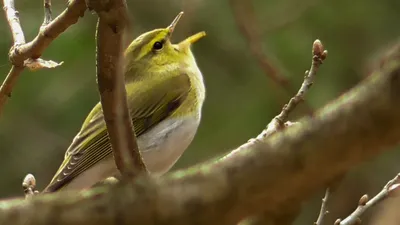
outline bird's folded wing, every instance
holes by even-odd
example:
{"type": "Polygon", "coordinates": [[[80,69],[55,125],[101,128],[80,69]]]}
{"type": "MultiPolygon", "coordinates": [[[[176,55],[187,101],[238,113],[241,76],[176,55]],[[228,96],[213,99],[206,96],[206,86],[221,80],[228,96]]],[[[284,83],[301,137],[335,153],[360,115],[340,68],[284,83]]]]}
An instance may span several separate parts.
{"type": "MultiPolygon", "coordinates": [[[[191,87],[189,79],[185,73],[181,75],[169,78],[152,86],[140,81],[126,86],[128,95],[127,96],[129,108],[135,132],[138,137],[170,115],[177,109],[186,98],[189,92],[191,87]]],[[[44,191],[51,192],[58,190],[80,174],[106,157],[112,154],[111,146],[106,128],[100,103],[93,108],[93,109],[85,121],[80,131],[76,136],[67,151],[63,162],[50,183],[44,191]]]]}

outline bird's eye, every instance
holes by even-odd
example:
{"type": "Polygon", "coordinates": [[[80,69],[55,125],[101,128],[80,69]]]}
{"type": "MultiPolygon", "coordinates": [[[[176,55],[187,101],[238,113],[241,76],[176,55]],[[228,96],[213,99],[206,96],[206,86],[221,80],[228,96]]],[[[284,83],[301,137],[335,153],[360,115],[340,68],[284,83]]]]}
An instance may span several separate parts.
{"type": "Polygon", "coordinates": [[[153,49],[155,50],[159,50],[163,48],[163,43],[161,42],[155,42],[153,45],[153,49]]]}

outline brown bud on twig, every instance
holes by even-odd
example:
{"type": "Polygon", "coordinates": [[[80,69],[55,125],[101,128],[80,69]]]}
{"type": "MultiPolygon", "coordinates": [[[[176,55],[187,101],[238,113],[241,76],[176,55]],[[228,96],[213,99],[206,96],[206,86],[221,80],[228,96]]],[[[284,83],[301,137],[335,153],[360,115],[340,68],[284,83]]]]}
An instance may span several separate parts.
{"type": "Polygon", "coordinates": [[[36,184],[36,180],[34,176],[31,174],[27,174],[23,180],[22,186],[24,189],[31,188],[35,188],[36,184]]]}
{"type": "Polygon", "coordinates": [[[324,51],[324,47],[322,43],[319,39],[316,39],[313,44],[312,50],[312,54],[317,56],[321,56],[322,55],[324,51]]]}
{"type": "Polygon", "coordinates": [[[328,51],[326,50],[324,50],[321,55],[321,60],[325,60],[328,54],[328,51]]]}
{"type": "Polygon", "coordinates": [[[35,177],[31,174],[27,174],[24,178],[22,183],[23,191],[24,189],[25,198],[27,199],[39,193],[36,189],[35,191],[36,185],[36,181],[35,177]]]}
{"type": "Polygon", "coordinates": [[[359,201],[359,205],[363,206],[366,205],[366,204],[369,200],[369,198],[367,194],[366,194],[362,196],[359,201]]]}

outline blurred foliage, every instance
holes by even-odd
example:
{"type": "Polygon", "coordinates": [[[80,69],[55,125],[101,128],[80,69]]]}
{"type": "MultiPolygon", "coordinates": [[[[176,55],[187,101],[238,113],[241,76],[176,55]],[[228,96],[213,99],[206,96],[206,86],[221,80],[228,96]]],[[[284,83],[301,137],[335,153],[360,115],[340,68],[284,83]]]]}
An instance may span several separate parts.
{"type": "MultiPolygon", "coordinates": [[[[229,1],[193,0],[128,0],[132,24],[129,40],[148,30],[167,26],[178,12],[182,10],[186,13],[177,28],[173,38],[176,42],[193,33],[204,29],[208,36],[195,45],[193,49],[206,81],[207,96],[203,111],[202,122],[195,140],[173,169],[183,168],[221,154],[257,135],[291,96],[274,83],[263,72],[249,51],[245,40],[236,25],[229,1]]],[[[97,16],[93,13],[87,12],[84,18],[65,32],[45,51],[43,58],[65,62],[60,68],[35,72],[24,71],[0,119],[0,172],[1,182],[0,197],[22,196],[21,182],[26,173],[33,173],[38,180],[39,191],[46,185],[62,161],[65,151],[87,114],[98,100],[95,76],[95,28],[97,16]]],[[[320,70],[314,86],[307,97],[307,104],[316,110],[355,85],[366,76],[372,67],[371,61],[400,36],[398,27],[400,2],[396,0],[355,0],[350,2],[343,0],[330,1],[314,0],[299,1],[291,0],[253,0],[265,51],[273,65],[289,79],[293,87],[300,87],[305,69],[309,68],[311,60],[311,45],[316,38],[320,38],[329,52],[328,58],[320,70]],[[283,26],[274,27],[274,23],[287,19],[283,26]]],[[[332,196],[331,214],[327,223],[347,214],[356,206],[359,197],[364,193],[375,194],[398,170],[398,152],[389,152],[378,159],[359,167],[351,173],[332,196]]],[[[42,1],[17,0],[16,4],[27,41],[36,35],[43,18],[42,1]]],[[[7,54],[12,43],[6,20],[0,23],[0,78],[4,79],[9,69],[7,54]]],[[[316,219],[323,189],[305,207],[298,220],[299,224],[310,224],[316,219]]],[[[53,12],[56,17],[65,7],[67,2],[53,1],[53,12]]],[[[294,120],[305,114],[305,107],[299,107],[292,116],[294,120]]]]}

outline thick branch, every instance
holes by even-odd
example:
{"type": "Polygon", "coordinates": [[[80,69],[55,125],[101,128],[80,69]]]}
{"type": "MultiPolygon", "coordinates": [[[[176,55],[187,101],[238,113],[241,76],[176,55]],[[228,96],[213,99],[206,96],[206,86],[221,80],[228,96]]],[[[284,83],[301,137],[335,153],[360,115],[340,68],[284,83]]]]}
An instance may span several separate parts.
{"type": "MultiPolygon", "coordinates": [[[[265,211],[256,215],[247,218],[238,224],[240,225],[292,225],[300,212],[301,212],[301,208],[302,202],[297,199],[291,199],[283,204],[276,207],[273,211],[271,210],[265,211]]],[[[269,204],[268,202],[263,204],[269,204]]]]}
{"type": "Polygon", "coordinates": [[[121,0],[114,0],[110,9],[103,10],[102,5],[88,5],[98,13],[99,17],[97,32],[97,77],[104,117],[109,135],[117,168],[118,168],[122,175],[136,176],[137,174],[146,170],[145,166],[138,148],[136,138],[128,108],[126,92],[124,83],[123,48],[123,37],[125,29],[127,15],[125,1],[121,0]]]}
{"type": "Polygon", "coordinates": [[[218,160],[202,164],[184,171],[178,171],[155,180],[146,176],[138,178],[131,182],[124,182],[108,189],[97,189],[84,191],[79,194],[61,192],[37,197],[27,201],[16,200],[0,203],[0,224],[56,224],[61,225],[72,224],[76,225],[109,224],[172,224],[176,225],[191,224],[233,224],[248,216],[283,205],[292,199],[304,200],[311,194],[318,190],[359,163],[368,159],[399,143],[400,139],[400,74],[400,48],[397,48],[392,60],[359,85],[316,113],[315,118],[304,118],[298,126],[292,126],[266,139],[262,138],[245,144],[218,160]]]}

